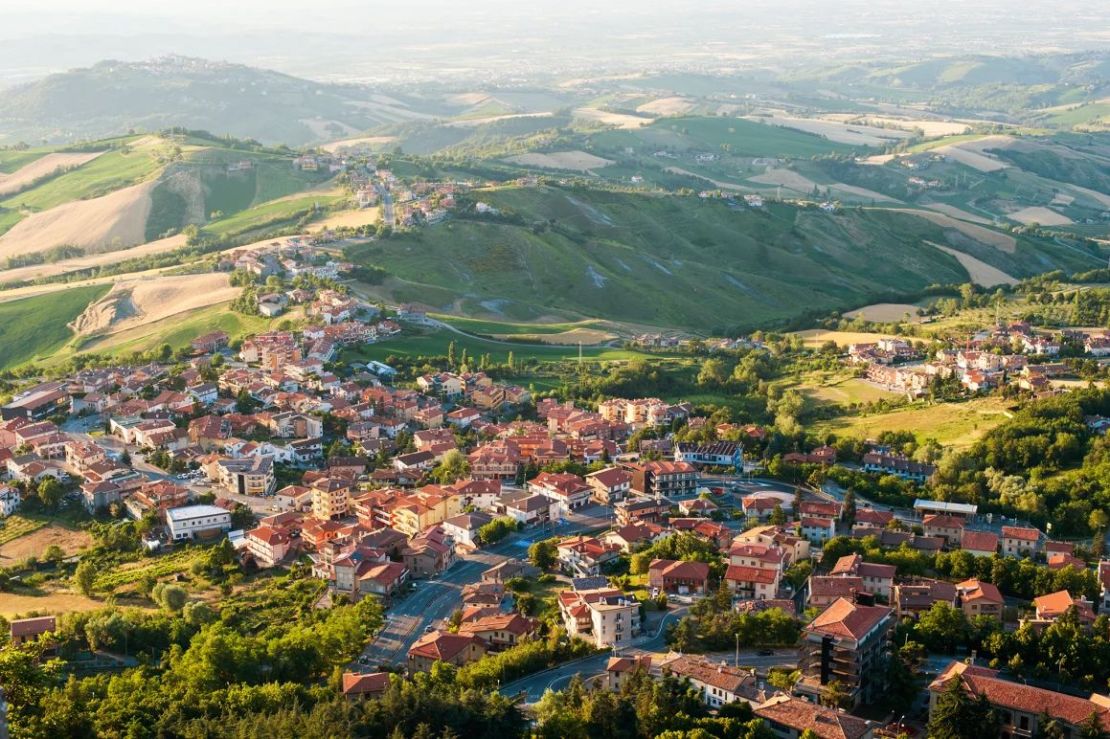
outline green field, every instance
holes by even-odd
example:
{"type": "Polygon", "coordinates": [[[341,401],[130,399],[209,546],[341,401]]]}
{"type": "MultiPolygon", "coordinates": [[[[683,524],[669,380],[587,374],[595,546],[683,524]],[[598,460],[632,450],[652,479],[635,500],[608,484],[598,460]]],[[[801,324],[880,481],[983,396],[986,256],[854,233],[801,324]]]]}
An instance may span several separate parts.
{"type": "Polygon", "coordinates": [[[493,335],[519,335],[556,334],[580,328],[594,328],[605,329],[604,323],[597,321],[586,321],[570,323],[522,323],[475,319],[443,314],[432,313],[431,317],[449,324],[466,332],[488,336],[493,335]]]}
{"type": "MultiPolygon", "coordinates": [[[[345,350],[343,356],[348,361],[386,361],[389,356],[416,357],[446,356],[450,342],[455,342],[457,354],[465,349],[470,356],[489,354],[494,362],[505,362],[509,353],[513,353],[516,362],[532,359],[543,362],[556,362],[566,360],[578,360],[578,347],[552,346],[489,341],[480,338],[460,335],[445,329],[421,334],[407,334],[380,342],[345,350]]],[[[626,360],[649,356],[640,352],[621,348],[593,347],[583,347],[582,352],[583,361],[607,361],[626,360]]]]}
{"type": "Polygon", "coordinates": [[[74,287],[44,295],[0,303],[0,346],[4,347],[0,354],[0,369],[7,369],[37,358],[46,360],[69,341],[73,335],[67,324],[81,314],[90,303],[99,299],[109,291],[110,285],[74,287]]]}
{"type": "Polygon", "coordinates": [[[49,180],[31,189],[13,196],[1,202],[0,206],[10,208],[23,207],[42,211],[70,201],[100,197],[114,191],[143,181],[155,173],[162,166],[153,147],[137,147],[126,153],[120,150],[109,151],[76,169],[49,180]]]}
{"type": "Polygon", "coordinates": [[[0,173],[11,173],[32,162],[51,152],[53,149],[46,147],[30,148],[21,150],[17,149],[0,149],[0,173]]]}
{"type": "Polygon", "coordinates": [[[909,431],[914,433],[921,443],[931,438],[946,446],[967,447],[983,436],[986,432],[1004,422],[1008,416],[1007,403],[1003,398],[989,397],[959,403],[917,404],[909,408],[881,414],[848,416],[814,424],[812,429],[818,436],[831,433],[841,436],[873,438],[886,431],[909,431]]]}
{"type": "Polygon", "coordinates": [[[345,200],[345,196],[330,194],[315,194],[279,200],[256,206],[213,222],[204,227],[204,231],[222,239],[228,239],[255,231],[293,224],[316,208],[325,208],[345,200]]]}
{"type": "Polygon", "coordinates": [[[989,246],[979,246],[915,216],[876,209],[846,209],[834,215],[777,203],[757,211],[732,207],[720,200],[614,192],[600,189],[535,187],[482,190],[473,196],[494,206],[519,223],[459,219],[350,248],[351,261],[382,266],[392,277],[377,291],[392,301],[420,303],[435,311],[510,323],[599,319],[649,326],[680,327],[707,334],[764,327],[812,313],[846,309],[911,295],[935,283],[965,283],[968,274],[953,257],[921,242],[949,243],[1011,274],[1022,276],[1056,265],[1069,269],[1091,267],[1082,254],[1023,237],[1014,256],[989,246]]]}
{"type": "Polygon", "coordinates": [[[221,304],[204,308],[89,342],[79,347],[78,351],[89,351],[120,356],[125,356],[137,351],[146,352],[168,343],[174,350],[186,347],[195,338],[209,332],[221,330],[227,333],[231,340],[240,339],[248,335],[266,331],[288,317],[271,319],[232,312],[227,305],[221,304]]]}

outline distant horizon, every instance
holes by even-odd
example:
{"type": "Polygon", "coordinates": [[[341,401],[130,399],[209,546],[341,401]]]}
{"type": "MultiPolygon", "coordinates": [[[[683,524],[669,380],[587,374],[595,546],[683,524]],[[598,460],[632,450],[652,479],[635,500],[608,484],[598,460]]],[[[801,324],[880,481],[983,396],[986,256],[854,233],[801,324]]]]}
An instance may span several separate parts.
{"type": "Polygon", "coordinates": [[[7,11],[0,33],[0,87],[111,59],[138,61],[169,54],[248,64],[321,81],[407,82],[445,80],[539,79],[546,75],[637,70],[690,69],[757,61],[787,66],[829,63],[846,60],[920,59],[958,54],[1023,55],[1028,53],[1110,51],[1110,9],[1078,0],[1013,4],[992,0],[971,6],[950,0],[925,6],[900,0],[847,0],[831,5],[802,0],[736,3],[677,0],[660,4],[619,0],[601,6],[581,0],[541,0],[524,7],[506,0],[484,0],[463,5],[442,0],[429,0],[418,15],[396,5],[370,9],[352,0],[320,0],[310,14],[292,0],[248,1],[229,5],[209,0],[155,7],[132,0],[47,0],[32,7],[7,11]]]}

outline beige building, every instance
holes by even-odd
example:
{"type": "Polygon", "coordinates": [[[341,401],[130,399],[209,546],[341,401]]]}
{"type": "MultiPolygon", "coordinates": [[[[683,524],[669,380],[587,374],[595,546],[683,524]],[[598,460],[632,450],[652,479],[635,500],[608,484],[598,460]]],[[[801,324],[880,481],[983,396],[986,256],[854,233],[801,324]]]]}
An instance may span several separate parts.
{"type": "Polygon", "coordinates": [[[569,635],[592,642],[599,648],[627,645],[640,631],[640,617],[639,602],[617,589],[602,588],[582,591],[564,591],[559,594],[559,608],[569,635]]]}

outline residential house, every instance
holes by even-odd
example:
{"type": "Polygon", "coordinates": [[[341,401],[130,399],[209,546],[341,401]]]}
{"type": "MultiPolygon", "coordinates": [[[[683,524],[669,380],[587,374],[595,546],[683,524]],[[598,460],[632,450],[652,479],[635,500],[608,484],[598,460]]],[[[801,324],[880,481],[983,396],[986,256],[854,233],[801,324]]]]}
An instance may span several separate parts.
{"type": "Polygon", "coordinates": [[[611,467],[588,474],[585,479],[591,490],[591,497],[597,502],[603,505],[612,505],[626,499],[630,492],[632,477],[627,471],[619,467],[611,467]]]}
{"type": "Polygon", "coordinates": [[[1035,555],[1040,549],[1041,532],[1035,528],[1011,526],[1003,526],[1001,532],[1001,551],[1004,556],[1022,557],[1035,555]]]}
{"type": "Polygon", "coordinates": [[[819,739],[871,739],[875,736],[872,722],[809,701],[787,696],[777,696],[755,708],[754,715],[764,721],[777,739],[798,739],[804,734],[815,736],[819,739]]]}
{"type": "Polygon", "coordinates": [[[965,527],[965,521],[962,517],[949,515],[936,514],[925,516],[922,521],[922,525],[925,535],[940,537],[944,539],[947,547],[951,548],[957,546],[961,543],[965,527]]]}
{"type": "Polygon", "coordinates": [[[457,634],[441,631],[434,631],[420,637],[408,651],[408,667],[410,672],[428,672],[436,662],[443,662],[460,667],[480,659],[488,653],[489,647],[483,639],[477,636],[457,634]]]}
{"type": "Polygon", "coordinates": [[[603,566],[619,557],[620,549],[617,545],[607,544],[596,538],[579,535],[560,542],[557,546],[557,557],[561,568],[566,574],[577,577],[594,576],[600,575],[603,566]]]}
{"type": "Polygon", "coordinates": [[[649,461],[623,465],[631,475],[631,488],[648,497],[680,497],[695,494],[697,486],[697,470],[688,462],[649,461]]]}
{"type": "Polygon", "coordinates": [[[655,559],[649,564],[648,573],[648,584],[655,591],[681,595],[704,595],[707,589],[710,568],[706,562],[655,559]]]}
{"type": "Polygon", "coordinates": [[[969,618],[982,615],[993,617],[1000,620],[1002,619],[1005,602],[1000,590],[995,585],[975,579],[969,579],[955,585],[957,596],[957,604],[969,618]]]}
{"type": "Polygon", "coordinates": [[[346,672],[342,674],[341,693],[348,701],[354,701],[380,697],[389,687],[390,673],[385,672],[363,673],[346,672]]]}
{"type": "Polygon", "coordinates": [[[878,597],[888,602],[891,597],[896,567],[892,565],[878,564],[865,562],[860,554],[851,554],[842,557],[836,562],[830,572],[831,577],[859,577],[863,585],[864,592],[878,597]]]}
{"type": "Polygon", "coordinates": [[[695,689],[704,703],[712,710],[727,704],[743,700],[755,706],[763,702],[764,694],[753,671],[730,666],[722,662],[714,663],[701,656],[679,655],[660,664],[661,672],[689,681],[690,685],[695,689]]]}
{"type": "Polygon", "coordinates": [[[640,607],[638,601],[613,587],[576,591],[564,591],[558,594],[558,604],[565,628],[570,636],[582,638],[601,648],[626,645],[640,633],[640,607]]]}
{"type": "Polygon", "coordinates": [[[538,627],[538,622],[514,612],[503,614],[487,615],[471,620],[465,620],[459,625],[458,634],[481,637],[491,650],[495,651],[515,646],[525,639],[534,636],[538,627]]]}
{"type": "Polygon", "coordinates": [[[1060,724],[1065,736],[1076,737],[1081,735],[1081,728],[1093,715],[1104,733],[1110,731],[1110,697],[1096,694],[1087,699],[1001,678],[999,671],[954,660],[928,687],[930,716],[936,710],[940,699],[953,680],[958,680],[965,691],[973,698],[983,698],[994,710],[999,720],[998,737],[1027,737],[1042,736],[1041,718],[1047,716],[1060,724]]]}
{"type": "Polygon", "coordinates": [[[960,545],[961,549],[968,552],[977,557],[991,557],[997,553],[999,542],[999,536],[993,532],[979,531],[971,531],[965,530],[961,536],[960,545]]]}
{"type": "Polygon", "coordinates": [[[20,646],[26,643],[34,641],[46,634],[52,634],[57,628],[55,615],[12,620],[9,625],[10,631],[10,644],[14,646],[20,646]]]}

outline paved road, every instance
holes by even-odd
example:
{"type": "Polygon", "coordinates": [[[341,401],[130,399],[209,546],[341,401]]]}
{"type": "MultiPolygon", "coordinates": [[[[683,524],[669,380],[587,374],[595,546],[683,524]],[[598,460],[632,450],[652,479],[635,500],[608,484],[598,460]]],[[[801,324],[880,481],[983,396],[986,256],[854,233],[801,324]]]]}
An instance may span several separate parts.
{"type": "Polygon", "coordinates": [[[408,649],[430,628],[440,627],[461,604],[461,592],[464,586],[479,581],[485,570],[507,559],[527,557],[527,547],[534,541],[556,535],[570,535],[609,526],[608,510],[598,506],[591,506],[571,515],[570,519],[559,526],[550,526],[543,529],[530,529],[512,535],[503,542],[471,555],[460,558],[453,567],[435,578],[417,583],[416,590],[396,602],[387,612],[385,626],[363,652],[359,659],[363,665],[394,664],[406,664],[408,649]],[[604,516],[598,515],[601,510],[606,511],[604,516]]]}

